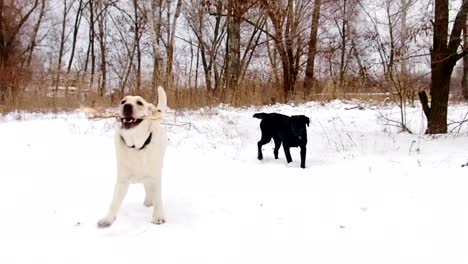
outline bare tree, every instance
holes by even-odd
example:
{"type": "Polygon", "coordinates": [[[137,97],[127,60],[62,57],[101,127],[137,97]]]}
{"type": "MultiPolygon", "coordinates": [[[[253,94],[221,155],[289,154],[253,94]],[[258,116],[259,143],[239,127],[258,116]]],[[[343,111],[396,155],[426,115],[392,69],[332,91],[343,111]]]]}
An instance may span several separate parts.
{"type": "Polygon", "coordinates": [[[408,72],[407,60],[408,42],[408,29],[407,20],[409,7],[411,3],[411,0],[401,0],[401,7],[400,30],[400,42],[399,53],[401,73],[401,78],[402,86],[406,89],[408,86],[408,77],[409,79],[408,72]]]}
{"type": "Polygon", "coordinates": [[[45,12],[46,2],[46,0],[41,0],[40,10],[38,15],[37,22],[35,23],[30,42],[29,43],[27,55],[26,64],[27,67],[30,67],[32,60],[34,51],[38,43],[37,39],[38,33],[42,23],[45,12]]]}
{"type": "Polygon", "coordinates": [[[100,66],[101,76],[98,85],[98,94],[103,95],[105,90],[107,73],[102,73],[103,68],[107,70],[106,63],[106,52],[105,39],[107,36],[104,31],[108,8],[118,2],[120,0],[104,0],[100,1],[88,0],[87,4],[89,13],[88,45],[86,55],[86,60],[84,70],[86,74],[90,63],[89,89],[92,90],[95,88],[96,77],[97,57],[96,41],[98,41],[99,48],[100,66]],[[96,32],[96,25],[98,26],[98,30],[96,32]]]}
{"type": "Polygon", "coordinates": [[[73,27],[73,31],[71,48],[69,60],[66,73],[65,80],[65,94],[68,95],[68,91],[70,74],[72,67],[75,55],[76,45],[82,17],[83,11],[86,7],[83,1],[84,0],[79,0],[78,7],[75,15],[75,19],[73,27]]]}
{"type": "Polygon", "coordinates": [[[86,74],[88,68],[89,60],[90,59],[91,66],[90,73],[89,86],[90,87],[88,87],[91,91],[94,87],[96,60],[95,45],[96,34],[95,30],[96,14],[96,8],[94,4],[93,0],[89,0],[89,40],[86,58],[85,66],[84,70],[86,74]]]}
{"type": "MultiPolygon", "coordinates": [[[[117,75],[118,81],[118,89],[122,95],[127,92],[133,93],[137,93],[141,84],[141,68],[137,66],[135,67],[135,55],[140,45],[140,23],[134,21],[139,17],[122,7],[114,6],[121,12],[113,12],[113,14],[109,14],[110,27],[117,31],[115,32],[117,33],[109,34],[109,50],[113,50],[112,54],[114,55],[108,59],[114,61],[110,66],[109,71],[117,75]],[[132,71],[135,68],[135,76],[133,85],[129,85],[131,78],[132,71]],[[134,35],[133,39],[128,37],[129,32],[133,32],[134,35]],[[135,32],[136,29],[138,33],[135,32]]],[[[138,12],[133,4],[132,10],[138,12]]],[[[140,56],[140,62],[136,64],[141,66],[141,53],[140,56]]]]}
{"type": "Polygon", "coordinates": [[[305,95],[309,95],[313,91],[315,87],[314,73],[315,63],[315,59],[317,51],[317,38],[319,25],[320,13],[322,2],[321,0],[315,0],[314,3],[312,18],[310,30],[310,34],[308,47],[307,62],[305,73],[304,87],[304,91],[305,95]]]}
{"type": "Polygon", "coordinates": [[[163,0],[151,0],[146,2],[149,4],[146,7],[146,16],[150,34],[151,38],[151,42],[153,61],[152,88],[153,91],[155,91],[157,83],[161,83],[162,75],[162,65],[163,57],[162,52],[159,46],[161,38],[162,24],[163,0]]]}
{"type": "MultiPolygon", "coordinates": [[[[468,100],[468,56],[466,55],[464,56],[463,57],[463,69],[461,85],[462,95],[464,99],[464,100],[468,100]]],[[[464,49],[468,49],[468,27],[466,21],[463,28],[463,47],[464,49]]]]}
{"type": "Polygon", "coordinates": [[[133,24],[131,28],[134,34],[134,39],[133,50],[130,61],[133,62],[133,55],[136,50],[136,78],[135,93],[139,93],[141,88],[142,70],[142,54],[140,41],[143,33],[144,22],[140,13],[140,8],[137,0],[132,0],[133,10],[133,15],[132,22],[133,24]]]}
{"type": "Polygon", "coordinates": [[[341,25],[336,19],[335,22],[339,31],[340,37],[340,53],[339,74],[338,85],[341,89],[344,85],[344,79],[346,68],[346,60],[345,60],[347,52],[348,30],[348,15],[348,0],[343,0],[343,2],[341,8],[342,14],[341,21],[341,25]]]}
{"type": "MultiPolygon", "coordinates": [[[[171,23],[168,21],[171,21],[170,17],[170,13],[168,10],[168,18],[167,33],[168,37],[167,42],[167,54],[166,75],[167,79],[166,84],[169,88],[173,88],[174,84],[173,85],[174,79],[173,73],[174,57],[175,35],[176,35],[177,21],[180,15],[182,4],[182,0],[177,0],[176,8],[171,23]]],[[[171,5],[171,1],[167,0],[167,5],[169,9],[171,5]]]]}
{"type": "Polygon", "coordinates": [[[19,52],[21,45],[18,38],[19,34],[32,14],[39,4],[39,0],[36,0],[17,7],[15,1],[8,1],[0,0],[0,103],[4,102],[7,95],[10,95],[14,97],[18,87],[19,76],[17,71],[21,64],[21,60],[15,57],[19,52]]]}
{"type": "Polygon", "coordinates": [[[299,26],[306,13],[305,11],[309,9],[309,1],[288,0],[285,6],[280,2],[282,1],[271,0],[260,0],[261,6],[268,16],[274,32],[268,33],[270,38],[274,41],[276,49],[281,60],[282,70],[283,74],[282,91],[283,98],[286,100],[288,97],[293,95],[296,82],[299,71],[300,63],[300,58],[302,54],[303,38],[299,26]]]}
{"type": "Polygon", "coordinates": [[[250,7],[250,0],[228,0],[227,9],[227,39],[226,62],[226,68],[225,72],[226,80],[226,85],[228,88],[236,90],[237,88],[241,72],[241,23],[244,15],[250,7]]]}
{"type": "Polygon", "coordinates": [[[428,123],[426,132],[430,134],[447,133],[447,115],[451,76],[457,61],[467,54],[467,49],[458,54],[458,50],[461,43],[461,33],[466,22],[468,10],[468,0],[463,0],[455,18],[450,35],[448,30],[449,26],[449,0],[435,0],[434,10],[433,39],[433,45],[431,51],[431,84],[430,88],[431,98],[431,102],[429,107],[427,95],[424,91],[420,91],[419,95],[428,123]]]}
{"type": "Polygon", "coordinates": [[[187,18],[189,26],[195,36],[199,50],[202,68],[203,68],[206,89],[210,91],[214,91],[221,86],[221,79],[216,67],[217,59],[222,56],[220,53],[222,42],[226,34],[226,23],[222,12],[224,8],[222,1],[216,1],[209,5],[205,5],[205,1],[192,0],[186,8],[189,10],[187,18]],[[205,11],[210,8],[213,8],[211,14],[205,11]]]}
{"type": "Polygon", "coordinates": [[[64,52],[65,52],[65,48],[67,32],[66,33],[67,18],[72,7],[72,3],[69,2],[71,1],[63,0],[62,5],[63,5],[62,18],[60,33],[59,51],[58,55],[58,59],[54,81],[55,85],[55,90],[57,91],[60,84],[61,71],[64,52]]]}
{"type": "Polygon", "coordinates": [[[372,27],[369,27],[367,39],[375,48],[380,58],[381,70],[383,73],[383,77],[375,76],[380,79],[378,87],[383,91],[391,95],[390,98],[399,108],[400,112],[400,120],[386,120],[394,125],[400,127],[402,131],[411,132],[407,125],[406,112],[406,108],[411,98],[412,84],[416,76],[413,77],[408,74],[408,31],[407,14],[411,5],[411,1],[401,0],[386,0],[383,4],[379,3],[379,8],[375,11],[375,15],[371,16],[364,6],[362,8],[372,22],[372,27]]]}
{"type": "Polygon", "coordinates": [[[261,40],[264,31],[266,31],[267,17],[261,14],[256,12],[252,15],[258,17],[252,24],[252,29],[250,34],[247,39],[248,39],[243,49],[243,53],[241,52],[240,68],[240,72],[238,82],[241,83],[244,79],[248,68],[253,58],[254,54],[261,45],[262,45],[261,40]]]}
{"type": "Polygon", "coordinates": [[[101,0],[96,2],[97,9],[101,15],[97,16],[98,33],[98,37],[100,52],[100,82],[98,90],[98,95],[103,96],[106,90],[107,78],[107,57],[106,40],[105,25],[106,17],[104,14],[107,12],[108,2],[104,3],[101,0]]]}
{"type": "MultiPolygon", "coordinates": [[[[272,42],[269,34],[266,34],[266,44],[268,59],[271,65],[271,73],[272,77],[270,77],[275,83],[279,83],[280,81],[278,65],[278,60],[277,55],[278,53],[276,49],[276,45],[269,44],[272,42]]],[[[268,29],[268,24],[266,24],[266,31],[269,32],[268,29]]]]}

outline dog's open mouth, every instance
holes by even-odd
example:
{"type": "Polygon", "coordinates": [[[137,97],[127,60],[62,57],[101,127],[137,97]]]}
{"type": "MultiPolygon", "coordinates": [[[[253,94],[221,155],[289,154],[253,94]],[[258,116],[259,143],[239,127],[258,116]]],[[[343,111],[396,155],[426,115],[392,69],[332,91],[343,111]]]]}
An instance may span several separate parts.
{"type": "Polygon", "coordinates": [[[135,127],[143,121],[143,119],[141,118],[139,119],[131,117],[124,117],[120,119],[122,120],[121,121],[123,128],[128,129],[135,127]]]}

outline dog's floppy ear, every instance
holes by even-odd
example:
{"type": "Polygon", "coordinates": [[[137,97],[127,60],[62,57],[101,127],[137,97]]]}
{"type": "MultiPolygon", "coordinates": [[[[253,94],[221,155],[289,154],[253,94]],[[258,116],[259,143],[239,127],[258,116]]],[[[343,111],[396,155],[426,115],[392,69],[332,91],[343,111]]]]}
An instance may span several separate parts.
{"type": "Polygon", "coordinates": [[[309,126],[310,120],[307,116],[302,115],[302,118],[307,126],[309,126]]]}

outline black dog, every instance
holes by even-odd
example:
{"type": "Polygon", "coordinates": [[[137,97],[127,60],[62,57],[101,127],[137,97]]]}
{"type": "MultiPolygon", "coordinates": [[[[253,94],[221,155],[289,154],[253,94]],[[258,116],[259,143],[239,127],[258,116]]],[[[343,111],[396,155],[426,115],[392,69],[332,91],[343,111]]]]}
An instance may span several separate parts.
{"type": "Polygon", "coordinates": [[[301,161],[301,168],[305,168],[307,133],[306,125],[309,126],[310,119],[303,115],[288,116],[276,113],[257,113],[252,116],[255,118],[261,119],[260,127],[262,134],[261,140],[258,143],[258,159],[263,160],[262,146],[270,142],[272,137],[276,146],[273,151],[275,159],[278,159],[278,151],[282,143],[285,154],[288,163],[292,162],[290,151],[290,147],[300,147],[301,161]]]}

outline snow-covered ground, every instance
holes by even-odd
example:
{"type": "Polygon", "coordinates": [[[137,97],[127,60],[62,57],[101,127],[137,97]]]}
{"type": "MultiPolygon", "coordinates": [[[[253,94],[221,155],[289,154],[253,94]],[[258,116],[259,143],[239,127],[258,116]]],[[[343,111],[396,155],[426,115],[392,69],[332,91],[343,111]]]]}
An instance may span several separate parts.
{"type": "MultiPolygon", "coordinates": [[[[277,105],[261,107],[233,108],[223,106],[195,111],[170,112],[166,121],[170,140],[163,173],[163,193],[167,223],[159,226],[150,223],[151,209],[142,206],[144,192],[141,185],[132,185],[114,225],[107,229],[96,229],[96,221],[105,214],[112,195],[115,173],[112,121],[89,121],[81,114],[11,114],[0,117],[0,263],[288,263],[371,263],[375,264],[432,263],[468,263],[468,167],[461,167],[468,159],[468,135],[465,127],[458,133],[432,137],[424,135],[423,113],[419,107],[407,109],[409,127],[416,134],[400,133],[380,116],[399,117],[397,108],[363,104],[364,109],[353,108],[358,103],[334,101],[326,104],[277,105]],[[310,119],[306,169],[299,169],[299,149],[292,149],[293,163],[287,165],[281,148],[279,160],[273,160],[272,143],[264,147],[264,161],[256,160],[256,143],[260,138],[259,119],[252,119],[252,114],[259,111],[309,115],[310,119]]],[[[450,120],[462,120],[468,111],[468,105],[457,105],[450,108],[450,120]]]]}

